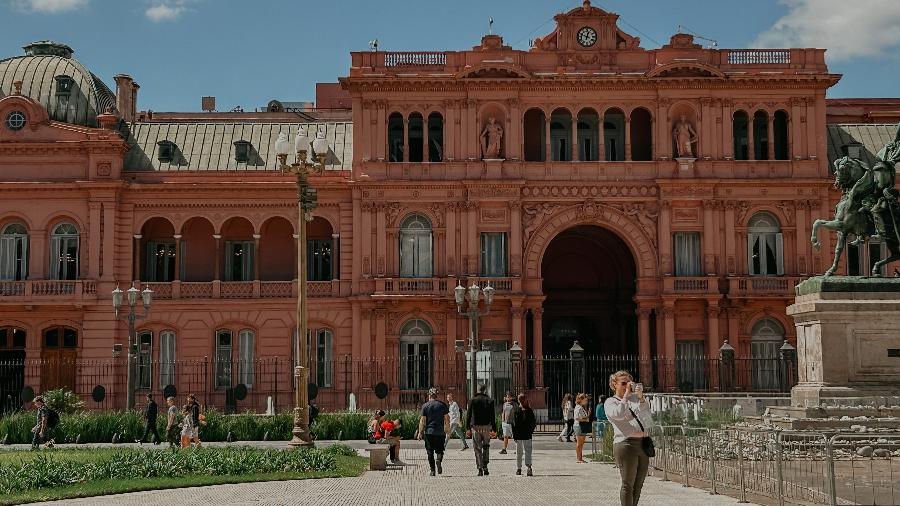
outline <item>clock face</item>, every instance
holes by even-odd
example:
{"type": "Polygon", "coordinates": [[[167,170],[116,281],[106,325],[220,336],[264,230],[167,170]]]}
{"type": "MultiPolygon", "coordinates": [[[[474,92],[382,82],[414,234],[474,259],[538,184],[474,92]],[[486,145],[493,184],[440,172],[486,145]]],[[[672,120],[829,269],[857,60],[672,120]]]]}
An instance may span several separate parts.
{"type": "Polygon", "coordinates": [[[594,45],[597,40],[597,33],[593,28],[589,27],[582,27],[577,33],[577,40],[580,45],[584,47],[590,47],[594,45]]]}

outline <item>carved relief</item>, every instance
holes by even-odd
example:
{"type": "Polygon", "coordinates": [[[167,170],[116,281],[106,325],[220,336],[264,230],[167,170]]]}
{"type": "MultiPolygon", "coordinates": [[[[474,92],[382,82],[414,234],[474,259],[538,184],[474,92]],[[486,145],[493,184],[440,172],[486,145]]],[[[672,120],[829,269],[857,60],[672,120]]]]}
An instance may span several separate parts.
{"type": "Polygon", "coordinates": [[[397,218],[400,213],[405,207],[398,203],[394,202],[384,206],[386,217],[386,223],[389,228],[395,226],[397,218]]]}
{"type": "Polygon", "coordinates": [[[362,275],[367,277],[371,275],[370,266],[370,260],[369,256],[365,256],[363,257],[362,266],[362,275]]]}
{"type": "Polygon", "coordinates": [[[500,208],[486,208],[481,210],[481,220],[485,222],[501,223],[505,223],[507,220],[507,210],[500,208]]]}
{"type": "Polygon", "coordinates": [[[793,201],[781,201],[775,204],[781,210],[784,217],[787,225],[793,225],[795,221],[795,205],[793,201]]]}
{"type": "Polygon", "coordinates": [[[379,255],[377,259],[377,275],[380,276],[384,276],[385,274],[385,260],[384,256],[379,255]]]}
{"type": "Polygon", "coordinates": [[[443,227],[445,219],[444,211],[444,207],[440,202],[435,202],[430,206],[430,210],[431,210],[435,218],[435,227],[443,227]]]}
{"type": "Polygon", "coordinates": [[[519,188],[509,187],[489,186],[491,187],[480,187],[470,188],[467,194],[471,197],[518,197],[519,193],[519,188]]]}
{"type": "Polygon", "coordinates": [[[109,176],[111,173],[111,164],[107,162],[97,164],[97,174],[100,176],[109,176]]]}
{"type": "Polygon", "coordinates": [[[521,276],[521,270],[522,256],[519,254],[514,254],[510,256],[510,272],[512,276],[521,276]]]}
{"type": "Polygon", "coordinates": [[[673,222],[690,223],[697,223],[699,220],[699,209],[693,207],[689,208],[679,207],[673,209],[672,216],[673,222]]]}

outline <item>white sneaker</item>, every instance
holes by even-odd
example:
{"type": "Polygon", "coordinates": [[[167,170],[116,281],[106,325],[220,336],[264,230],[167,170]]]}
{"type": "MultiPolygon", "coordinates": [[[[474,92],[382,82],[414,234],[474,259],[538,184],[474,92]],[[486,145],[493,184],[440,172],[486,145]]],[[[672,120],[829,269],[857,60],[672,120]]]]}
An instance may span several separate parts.
{"type": "Polygon", "coordinates": [[[562,436],[558,436],[557,439],[559,442],[563,442],[563,440],[562,436]]]}

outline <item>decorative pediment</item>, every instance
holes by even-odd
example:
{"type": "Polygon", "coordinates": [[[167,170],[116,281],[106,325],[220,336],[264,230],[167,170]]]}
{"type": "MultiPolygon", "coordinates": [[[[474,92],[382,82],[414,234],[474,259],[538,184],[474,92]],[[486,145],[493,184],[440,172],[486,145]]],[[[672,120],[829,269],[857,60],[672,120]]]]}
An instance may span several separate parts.
{"type": "Polygon", "coordinates": [[[555,30],[546,36],[534,39],[532,47],[536,50],[548,51],[563,50],[578,50],[591,51],[596,50],[639,49],[640,39],[624,32],[618,28],[617,23],[619,16],[591,5],[590,0],[584,0],[583,5],[567,12],[553,17],[557,25],[555,30]]]}
{"type": "Polygon", "coordinates": [[[724,78],[725,76],[720,70],[715,67],[704,64],[694,61],[678,61],[659,66],[648,72],[645,77],[674,78],[694,77],[717,78],[724,78]]]}
{"type": "Polygon", "coordinates": [[[521,69],[511,65],[499,64],[487,64],[465,69],[459,73],[458,78],[479,79],[490,79],[494,78],[503,79],[521,79],[530,78],[529,74],[521,69]]]}

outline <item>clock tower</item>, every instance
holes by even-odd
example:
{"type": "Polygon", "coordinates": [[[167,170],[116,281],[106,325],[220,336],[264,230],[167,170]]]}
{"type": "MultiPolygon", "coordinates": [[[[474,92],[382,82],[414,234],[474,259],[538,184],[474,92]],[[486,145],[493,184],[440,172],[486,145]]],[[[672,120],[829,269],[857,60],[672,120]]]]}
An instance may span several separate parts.
{"type": "Polygon", "coordinates": [[[565,13],[555,16],[557,27],[552,33],[542,38],[535,39],[534,46],[535,50],[556,51],[609,51],[639,48],[640,39],[627,34],[617,28],[618,15],[607,12],[591,5],[590,0],[585,0],[582,6],[565,13]]]}

